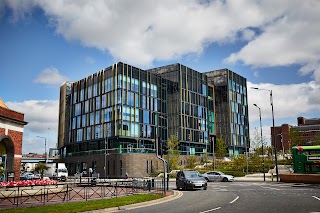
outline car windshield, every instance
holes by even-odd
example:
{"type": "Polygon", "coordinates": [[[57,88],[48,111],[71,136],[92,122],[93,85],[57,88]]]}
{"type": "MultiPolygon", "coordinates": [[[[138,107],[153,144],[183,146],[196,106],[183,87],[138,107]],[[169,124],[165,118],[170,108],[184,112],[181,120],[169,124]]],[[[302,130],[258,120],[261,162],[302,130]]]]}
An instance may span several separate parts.
{"type": "Polygon", "coordinates": [[[201,177],[200,173],[195,171],[191,172],[185,172],[185,177],[188,178],[194,178],[201,177]]]}
{"type": "Polygon", "coordinates": [[[67,172],[67,169],[58,169],[58,172],[65,173],[67,172]]]}

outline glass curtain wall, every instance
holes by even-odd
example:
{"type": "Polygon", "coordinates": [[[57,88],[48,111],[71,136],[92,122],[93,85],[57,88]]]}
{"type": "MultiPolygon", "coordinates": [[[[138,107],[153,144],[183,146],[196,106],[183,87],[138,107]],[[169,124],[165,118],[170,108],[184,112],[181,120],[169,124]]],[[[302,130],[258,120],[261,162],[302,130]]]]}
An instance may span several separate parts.
{"type": "Polygon", "coordinates": [[[183,65],[180,65],[181,81],[180,80],[181,90],[181,133],[181,148],[182,154],[191,155],[201,155],[207,152],[208,136],[208,101],[207,80],[206,76],[194,70],[183,65]]]}
{"type": "Polygon", "coordinates": [[[73,84],[70,109],[71,113],[69,137],[69,143],[74,145],[69,146],[69,152],[90,151],[93,149],[104,149],[107,137],[109,141],[108,149],[116,148],[120,152],[146,151],[150,151],[154,152],[154,139],[157,137],[167,138],[166,125],[166,116],[162,116],[166,108],[166,89],[166,81],[163,81],[159,76],[123,63],[118,63],[114,65],[77,82],[73,84]]]}

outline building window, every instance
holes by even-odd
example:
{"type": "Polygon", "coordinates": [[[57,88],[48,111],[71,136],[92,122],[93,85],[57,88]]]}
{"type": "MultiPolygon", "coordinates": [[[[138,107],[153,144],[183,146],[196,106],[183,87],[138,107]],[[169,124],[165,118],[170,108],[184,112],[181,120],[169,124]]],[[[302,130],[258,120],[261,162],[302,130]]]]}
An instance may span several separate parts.
{"type": "Polygon", "coordinates": [[[83,137],[83,129],[78,129],[77,132],[77,142],[81,142],[83,139],[82,135],[83,137]]]}
{"type": "Polygon", "coordinates": [[[148,159],[146,162],[146,173],[149,173],[148,163],[148,159]]]}

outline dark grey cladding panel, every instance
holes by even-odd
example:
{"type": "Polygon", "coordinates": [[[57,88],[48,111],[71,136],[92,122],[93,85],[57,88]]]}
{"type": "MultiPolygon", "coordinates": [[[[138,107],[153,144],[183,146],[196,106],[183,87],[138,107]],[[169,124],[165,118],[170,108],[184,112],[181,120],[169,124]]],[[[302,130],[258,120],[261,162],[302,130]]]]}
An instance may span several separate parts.
{"type": "Polygon", "coordinates": [[[150,69],[147,71],[156,72],[158,74],[162,74],[170,72],[179,70],[179,66],[178,65],[180,64],[171,64],[173,65],[169,65],[161,67],[150,69]]]}

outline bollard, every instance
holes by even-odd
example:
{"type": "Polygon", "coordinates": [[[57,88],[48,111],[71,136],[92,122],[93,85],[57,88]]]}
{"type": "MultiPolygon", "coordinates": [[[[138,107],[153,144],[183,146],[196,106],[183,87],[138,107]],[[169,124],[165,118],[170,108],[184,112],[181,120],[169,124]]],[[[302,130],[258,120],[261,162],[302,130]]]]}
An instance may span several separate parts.
{"type": "Polygon", "coordinates": [[[96,186],[97,182],[95,177],[93,178],[92,178],[91,182],[91,186],[96,186]]]}
{"type": "Polygon", "coordinates": [[[151,181],[149,180],[147,180],[147,186],[149,193],[151,189],[151,181]]]}

